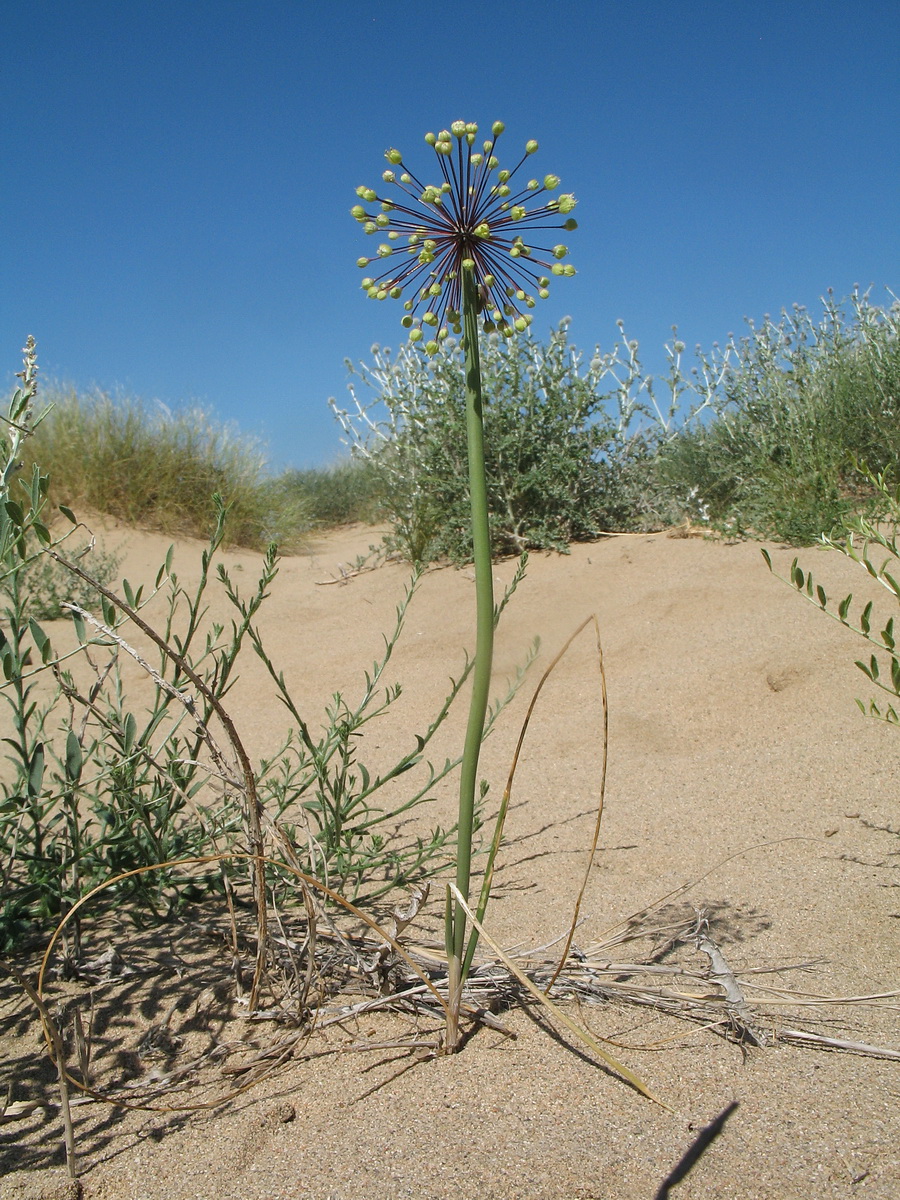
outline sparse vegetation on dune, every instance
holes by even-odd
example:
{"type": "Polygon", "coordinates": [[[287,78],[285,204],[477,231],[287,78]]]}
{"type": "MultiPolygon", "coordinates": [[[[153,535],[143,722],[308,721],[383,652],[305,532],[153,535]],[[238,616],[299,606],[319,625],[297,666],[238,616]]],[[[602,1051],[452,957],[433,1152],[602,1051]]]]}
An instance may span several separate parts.
{"type": "MultiPolygon", "coordinates": [[[[464,658],[444,697],[390,764],[371,762],[363,734],[393,711],[402,690],[387,674],[424,566],[439,558],[462,562],[472,557],[463,401],[487,432],[475,574],[492,577],[491,553],[566,546],[609,530],[648,530],[684,521],[737,536],[760,534],[799,544],[821,536],[898,599],[896,536],[877,523],[900,513],[886,470],[900,459],[900,305],[881,309],[856,292],[843,307],[829,301],[820,324],[798,309],[684,368],[684,344],[673,338],[664,380],[644,376],[636,343],[625,339],[585,361],[561,327],[543,347],[522,328],[505,340],[489,331],[478,370],[451,338],[356,369],[373,395],[338,413],[355,457],[326,469],[268,475],[260,447],[195,410],[174,414],[105,396],[38,395],[33,341],[0,437],[0,696],[8,751],[0,800],[0,969],[18,981],[40,1012],[58,1066],[63,1109],[67,1084],[89,1085],[93,1065],[75,1024],[78,1070],[64,1063],[65,1041],[44,998],[45,962],[35,988],[9,959],[32,939],[63,928],[61,973],[79,968],[87,906],[150,923],[212,897],[228,912],[237,992],[245,1006],[310,1034],[326,1001],[348,1013],[391,1006],[447,1024],[408,1045],[446,1051],[462,1044],[460,1022],[486,1020],[495,1001],[534,996],[640,1092],[646,1086],[544,996],[562,978],[568,994],[609,1001],[623,995],[693,1021],[723,1024],[738,1040],[763,1045],[764,997],[750,1005],[701,914],[677,933],[707,955],[729,987],[721,1003],[675,1007],[637,962],[615,968],[617,993],[598,983],[600,967],[568,955],[576,920],[557,963],[511,958],[488,938],[493,974],[471,976],[512,781],[510,774],[478,904],[469,905],[470,858],[487,791],[476,770],[481,745],[523,679],[521,670],[489,707],[490,661],[464,658]],[[389,523],[388,546],[415,565],[378,659],[362,673],[358,696],[336,691],[316,722],[300,708],[257,623],[280,567],[275,543],[296,549],[310,529],[363,520],[389,523]],[[152,581],[118,583],[115,557],[81,554],[87,535],[72,509],[82,506],[146,528],[205,537],[198,582],[185,586],[166,557],[152,581]],[[260,760],[249,752],[227,706],[241,658],[252,647],[289,722],[277,753],[260,760]],[[426,881],[456,866],[457,887],[448,893],[446,947],[405,950],[399,935],[424,905],[426,881]],[[461,754],[427,759],[470,676],[481,679],[487,723],[472,722],[461,754]],[[469,778],[455,825],[412,821],[461,764],[469,778]],[[256,580],[242,587],[220,556],[226,542],[265,549],[256,580]],[[217,588],[232,621],[219,624],[208,616],[211,591],[217,588]],[[398,887],[414,890],[387,918],[380,906],[398,887]],[[349,941],[339,926],[349,913],[354,921],[349,941]],[[131,689],[135,670],[149,687],[131,689]]],[[[871,604],[854,617],[851,596],[836,605],[795,561],[793,586],[875,647],[860,669],[891,701],[867,711],[893,724],[900,683],[893,619],[874,627],[871,604]]],[[[483,600],[479,641],[492,632],[524,571],[524,560],[499,604],[483,600]]],[[[655,938],[654,905],[628,919],[634,940],[655,938]]],[[[166,1094],[166,1081],[127,1095],[136,1102],[166,1094]]],[[[805,1045],[829,1041],[810,1031],[786,1031],[805,1045]]]]}

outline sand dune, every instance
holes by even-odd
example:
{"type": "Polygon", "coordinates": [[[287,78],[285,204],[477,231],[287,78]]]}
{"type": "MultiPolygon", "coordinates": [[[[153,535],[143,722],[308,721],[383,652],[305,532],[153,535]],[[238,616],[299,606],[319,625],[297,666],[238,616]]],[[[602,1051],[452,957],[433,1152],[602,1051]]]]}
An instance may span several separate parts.
{"type": "MultiPolygon", "coordinates": [[[[767,572],[757,546],[653,535],[620,537],[575,547],[569,556],[535,555],[499,630],[496,669],[499,688],[539,634],[543,647],[535,671],[484,750],[483,771],[499,796],[524,708],[539,671],[586,615],[597,613],[604,649],[610,704],[610,762],[601,845],[584,900],[579,946],[688,881],[699,880],[679,904],[707,910],[718,943],[736,971],[815,962],[815,967],[774,976],[777,986],[839,997],[900,989],[900,840],[877,827],[899,827],[900,733],[861,716],[853,697],[868,697],[867,682],[852,664],[863,648],[852,634],[815,611],[767,572]]],[[[900,1062],[780,1044],[746,1050],[718,1035],[645,1009],[609,1004],[575,1012],[676,1111],[668,1113],[611,1076],[531,1006],[503,1016],[517,1038],[482,1029],[458,1056],[418,1062],[389,1050],[360,1053],[343,1049],[357,1036],[382,1040],[392,1021],[377,1017],[329,1037],[218,1113],[83,1116],[84,1196],[104,1200],[421,1197],[487,1200],[654,1197],[702,1129],[737,1100],[721,1134],[671,1192],[678,1200],[864,1196],[888,1200],[900,1195],[900,1062]]],[[[584,635],[554,673],[541,700],[517,779],[490,928],[504,945],[541,946],[565,930],[590,842],[600,763],[598,671],[591,637],[584,635]]],[[[359,528],[323,537],[307,555],[285,560],[260,622],[274,656],[313,724],[335,690],[357,691],[390,626],[408,574],[398,563],[323,587],[374,538],[359,528]]],[[[424,577],[389,675],[405,685],[396,713],[369,728],[365,749],[375,763],[389,761],[436,709],[471,640],[472,573],[446,568],[424,577]]],[[[0,1126],[0,1164],[8,1173],[3,1198],[54,1195],[55,1118],[0,1126]]],[[[249,654],[230,702],[243,738],[256,757],[273,750],[286,722],[259,663],[249,654]]],[[[900,996],[892,1006],[858,1005],[815,1012],[821,1032],[900,1049],[900,996]]],[[[837,555],[809,549],[800,556],[836,594],[865,593],[865,578],[837,555]]],[[[131,580],[150,575],[165,552],[165,539],[128,532],[124,570],[131,580]]],[[[235,577],[249,578],[259,559],[244,552],[225,553],[235,577]]],[[[181,543],[175,565],[185,579],[196,571],[196,548],[181,543]]],[[[453,787],[439,788],[433,819],[453,819],[453,787]]],[[[802,1017],[796,998],[768,1021],[772,1031],[802,1017]]],[[[465,713],[458,712],[435,754],[458,745],[465,713]]],[[[786,573],[794,552],[772,547],[776,567],[786,573]]],[[[515,564],[500,563],[497,581],[509,580],[515,564]]]]}

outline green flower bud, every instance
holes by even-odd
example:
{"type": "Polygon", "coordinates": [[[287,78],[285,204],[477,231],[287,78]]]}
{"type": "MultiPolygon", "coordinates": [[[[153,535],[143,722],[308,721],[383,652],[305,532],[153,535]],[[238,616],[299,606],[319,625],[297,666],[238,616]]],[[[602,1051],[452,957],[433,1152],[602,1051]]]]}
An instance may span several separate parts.
{"type": "Polygon", "coordinates": [[[377,231],[377,226],[374,221],[369,220],[365,222],[363,227],[366,234],[372,234],[377,231]]]}
{"type": "Polygon", "coordinates": [[[466,124],[466,130],[467,134],[472,135],[476,135],[478,131],[478,127],[476,123],[472,122],[466,124]]]}
{"type": "Polygon", "coordinates": [[[400,236],[399,232],[395,230],[390,230],[387,234],[388,238],[393,241],[398,240],[400,236]]]}
{"type": "Polygon", "coordinates": [[[520,257],[522,253],[522,249],[520,245],[514,243],[511,247],[509,252],[512,257],[516,258],[520,257]]]}
{"type": "Polygon", "coordinates": [[[385,158],[394,165],[400,164],[402,160],[402,156],[400,151],[392,147],[385,152],[385,158]]]}
{"type": "Polygon", "coordinates": [[[379,244],[377,252],[380,257],[388,257],[392,252],[392,248],[388,245],[384,243],[379,244]]]}
{"type": "Polygon", "coordinates": [[[541,186],[538,180],[534,179],[530,179],[527,185],[529,190],[538,190],[541,186]]]}
{"type": "Polygon", "coordinates": [[[469,258],[464,258],[461,263],[462,268],[467,271],[473,271],[475,267],[475,263],[473,259],[469,258]]]}
{"type": "Polygon", "coordinates": [[[519,316],[514,322],[515,328],[518,332],[523,332],[528,328],[528,323],[523,316],[519,316]]]}
{"type": "Polygon", "coordinates": [[[564,266],[559,263],[554,263],[551,269],[553,274],[561,277],[564,273],[564,266]]]}
{"type": "Polygon", "coordinates": [[[501,183],[507,183],[511,175],[510,171],[506,169],[501,169],[498,174],[498,177],[501,183]]]}
{"type": "Polygon", "coordinates": [[[551,191],[559,186],[560,180],[558,176],[551,174],[549,174],[544,177],[543,185],[546,190],[551,191]]]}
{"type": "Polygon", "coordinates": [[[381,229],[390,225],[390,218],[387,214],[381,213],[375,218],[375,224],[381,229]]]}
{"type": "Polygon", "coordinates": [[[562,226],[565,230],[570,231],[577,229],[578,225],[577,221],[573,218],[569,218],[562,226]]]}
{"type": "Polygon", "coordinates": [[[377,292],[376,298],[379,300],[383,300],[387,298],[389,292],[384,288],[380,288],[377,292]]]}
{"type": "Polygon", "coordinates": [[[411,178],[409,174],[404,172],[400,177],[400,181],[404,184],[408,184],[412,182],[411,178]]]}
{"type": "Polygon", "coordinates": [[[532,154],[537,151],[539,147],[539,143],[535,140],[532,139],[527,142],[525,148],[526,154],[532,154]]]}
{"type": "Polygon", "coordinates": [[[437,340],[429,340],[424,347],[426,353],[430,356],[437,354],[439,348],[437,340]]]}
{"type": "Polygon", "coordinates": [[[425,139],[426,143],[433,147],[437,140],[436,136],[430,132],[425,135],[425,139]]]}
{"type": "Polygon", "coordinates": [[[494,276],[491,274],[486,274],[483,279],[484,284],[488,289],[493,288],[496,281],[494,276]]]}
{"type": "Polygon", "coordinates": [[[435,282],[429,287],[428,292],[429,295],[434,296],[440,295],[442,291],[442,286],[439,282],[435,282]]]}
{"type": "Polygon", "coordinates": [[[483,143],[483,149],[485,154],[487,154],[491,151],[493,143],[486,139],[483,143]]]}
{"type": "Polygon", "coordinates": [[[470,158],[472,165],[477,167],[481,165],[483,161],[483,155],[477,153],[473,153],[470,158]]]}
{"type": "Polygon", "coordinates": [[[401,324],[403,327],[408,329],[412,327],[413,323],[413,318],[409,315],[404,315],[401,319],[401,324]]]}
{"type": "Polygon", "coordinates": [[[384,212],[392,212],[395,206],[389,201],[381,201],[381,210],[384,212]]]}
{"type": "Polygon", "coordinates": [[[356,205],[351,208],[350,212],[354,219],[360,222],[364,221],[367,216],[365,209],[360,205],[356,205]]]}
{"type": "Polygon", "coordinates": [[[505,126],[503,122],[499,121],[495,121],[492,126],[492,132],[495,138],[500,136],[505,131],[505,126]]]}
{"type": "Polygon", "coordinates": [[[432,311],[428,311],[423,314],[422,319],[423,324],[426,324],[430,326],[436,326],[438,322],[437,316],[432,311]]]}
{"type": "Polygon", "coordinates": [[[547,299],[549,296],[549,290],[545,287],[539,288],[538,294],[541,299],[547,299]]]}
{"type": "Polygon", "coordinates": [[[571,212],[574,208],[577,202],[574,194],[563,194],[558,199],[557,204],[558,210],[561,214],[565,215],[571,212]]]}
{"type": "Polygon", "coordinates": [[[361,289],[367,290],[372,287],[374,283],[374,279],[370,277],[365,277],[361,282],[361,289]]]}
{"type": "Polygon", "coordinates": [[[434,148],[437,153],[446,156],[451,155],[453,150],[452,142],[442,140],[437,142],[434,148]]]}
{"type": "Polygon", "coordinates": [[[394,172],[389,170],[385,170],[382,175],[383,182],[392,183],[396,181],[396,178],[394,172]]]}
{"type": "Polygon", "coordinates": [[[568,251],[567,247],[561,244],[559,244],[555,246],[554,245],[552,253],[556,259],[562,259],[567,255],[568,251]]]}
{"type": "Polygon", "coordinates": [[[418,328],[415,328],[410,331],[409,338],[410,342],[417,342],[421,340],[423,336],[422,330],[418,328]]]}
{"type": "Polygon", "coordinates": [[[461,121],[454,121],[451,125],[451,132],[456,139],[461,139],[467,131],[465,122],[461,121]]]}
{"type": "Polygon", "coordinates": [[[543,276],[538,279],[538,283],[539,287],[545,288],[549,286],[549,279],[543,276]]]}
{"type": "Polygon", "coordinates": [[[513,327],[507,322],[500,327],[500,331],[503,336],[508,339],[512,337],[514,333],[513,327]]]}
{"type": "Polygon", "coordinates": [[[493,170],[497,168],[499,164],[499,160],[493,155],[489,157],[487,164],[489,169],[493,170]]]}
{"type": "Polygon", "coordinates": [[[573,277],[576,273],[576,268],[571,264],[565,264],[563,270],[564,275],[568,277],[573,277]]]}
{"type": "Polygon", "coordinates": [[[487,239],[491,237],[490,228],[487,222],[483,222],[473,230],[475,236],[483,239],[487,239]]]}
{"type": "Polygon", "coordinates": [[[450,142],[451,138],[451,134],[449,130],[445,129],[438,134],[438,141],[445,142],[450,142]]]}
{"type": "Polygon", "coordinates": [[[509,195],[511,190],[508,185],[504,184],[494,189],[499,196],[504,197],[509,195]]]}
{"type": "Polygon", "coordinates": [[[512,219],[518,221],[525,217],[526,213],[526,209],[520,205],[513,205],[510,210],[510,215],[512,219]]]}
{"type": "Polygon", "coordinates": [[[390,290],[389,293],[392,299],[398,299],[402,294],[402,287],[394,285],[390,290]]]}
{"type": "Polygon", "coordinates": [[[446,181],[442,184],[440,189],[442,193],[447,194],[452,190],[452,185],[446,181]]]}
{"type": "Polygon", "coordinates": [[[368,265],[371,260],[366,257],[361,257],[357,259],[357,266],[362,269],[368,265]]]}

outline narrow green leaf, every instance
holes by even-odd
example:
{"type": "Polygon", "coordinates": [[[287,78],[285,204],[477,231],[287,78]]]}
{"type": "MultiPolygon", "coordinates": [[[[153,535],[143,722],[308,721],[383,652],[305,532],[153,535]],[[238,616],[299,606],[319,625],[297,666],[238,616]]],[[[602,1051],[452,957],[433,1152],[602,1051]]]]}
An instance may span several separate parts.
{"type": "Polygon", "coordinates": [[[67,781],[76,785],[80,779],[83,763],[82,748],[77,736],[73,730],[69,730],[67,737],[65,761],[65,773],[67,781]]]}
{"type": "Polygon", "coordinates": [[[819,605],[824,610],[827,606],[827,596],[824,588],[819,584],[816,589],[816,593],[819,605]]]}
{"type": "Polygon", "coordinates": [[[77,519],[73,511],[68,507],[64,505],[59,505],[59,510],[73,525],[77,525],[77,519]]]}
{"type": "Polygon", "coordinates": [[[770,555],[766,549],[762,549],[761,553],[770,571],[773,571],[773,566],[770,555]]]}
{"type": "Polygon", "coordinates": [[[900,696],[900,662],[896,657],[892,657],[891,662],[891,674],[893,690],[900,696]]]}
{"type": "Polygon", "coordinates": [[[873,602],[870,601],[864,609],[860,619],[860,627],[864,635],[868,635],[870,631],[870,620],[873,607],[873,602]]]}
{"type": "Polygon", "coordinates": [[[29,628],[41,658],[42,664],[47,664],[52,656],[52,647],[48,636],[44,632],[35,620],[32,617],[29,621],[29,628]]]}
{"type": "Polygon", "coordinates": [[[124,736],[123,741],[125,754],[130,754],[135,740],[137,726],[135,717],[133,713],[129,712],[125,718],[124,727],[124,736]]]}
{"type": "Polygon", "coordinates": [[[840,604],[838,610],[839,619],[844,623],[846,623],[852,599],[852,594],[848,594],[840,604]]]}
{"type": "Polygon", "coordinates": [[[43,743],[37,743],[29,764],[27,788],[29,796],[35,797],[40,795],[43,780],[45,757],[43,743]]]}

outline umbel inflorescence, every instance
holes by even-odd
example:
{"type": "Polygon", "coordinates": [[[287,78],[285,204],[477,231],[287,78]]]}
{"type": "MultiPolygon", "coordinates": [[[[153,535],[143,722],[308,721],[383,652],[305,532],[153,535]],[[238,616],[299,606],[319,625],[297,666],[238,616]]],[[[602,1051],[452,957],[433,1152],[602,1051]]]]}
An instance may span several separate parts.
{"type": "Polygon", "coordinates": [[[405,296],[402,324],[410,330],[410,341],[420,342],[431,333],[423,348],[432,355],[451,330],[460,334],[463,308],[463,272],[473,273],[477,308],[485,330],[511,336],[528,328],[537,297],[546,298],[551,276],[575,275],[574,267],[563,261],[569,252],[565,245],[538,246],[530,241],[536,231],[576,229],[578,223],[569,216],[577,202],[572,194],[556,194],[560,181],[554,174],[515,183],[520,168],[539,149],[537,141],[529,141],[519,162],[512,170],[502,169],[494,153],[504,123],[494,122],[491,138],[476,151],[477,124],[455,121],[449,129],[425,137],[436,153],[442,179],[439,184],[424,184],[406,166],[398,149],[384,152],[390,166],[381,176],[385,189],[356,188],[361,202],[350,210],[367,234],[383,237],[374,256],[358,258],[360,268],[384,264],[382,273],[365,276],[361,284],[369,297],[380,300],[405,296]]]}

